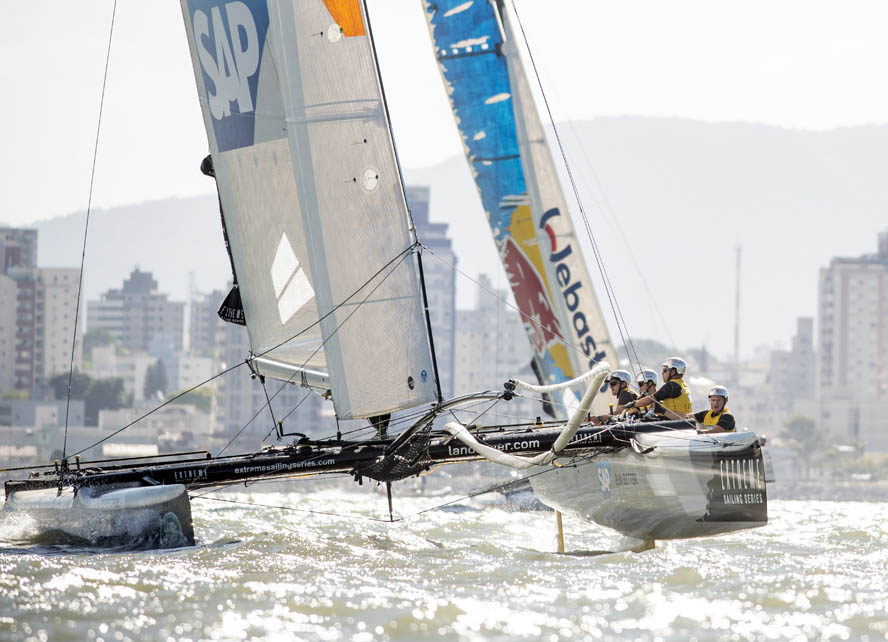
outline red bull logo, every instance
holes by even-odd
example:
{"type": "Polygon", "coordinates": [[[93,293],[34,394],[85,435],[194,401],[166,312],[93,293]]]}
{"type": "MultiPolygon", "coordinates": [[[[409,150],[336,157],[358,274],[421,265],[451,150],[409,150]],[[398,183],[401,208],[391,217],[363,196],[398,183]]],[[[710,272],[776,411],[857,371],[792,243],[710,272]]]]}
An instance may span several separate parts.
{"type": "Polygon", "coordinates": [[[536,353],[542,353],[550,342],[561,337],[560,325],[547,294],[545,286],[536,270],[517,244],[512,238],[508,237],[505,242],[503,253],[504,266],[523,321],[528,328],[528,333],[536,353]]]}

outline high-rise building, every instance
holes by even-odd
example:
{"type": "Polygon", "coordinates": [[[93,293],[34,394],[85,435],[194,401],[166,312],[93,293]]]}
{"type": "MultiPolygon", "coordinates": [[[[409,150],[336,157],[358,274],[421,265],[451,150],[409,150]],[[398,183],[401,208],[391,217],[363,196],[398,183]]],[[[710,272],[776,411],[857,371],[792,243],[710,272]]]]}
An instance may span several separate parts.
{"type": "Polygon", "coordinates": [[[16,285],[16,293],[14,298],[15,320],[15,362],[13,371],[14,387],[19,390],[30,391],[35,382],[36,318],[36,288],[37,230],[29,229],[0,228],[0,266],[3,274],[14,280],[16,285]]]}
{"type": "MultiPolygon", "coordinates": [[[[510,378],[517,378],[533,383],[537,381],[530,367],[532,352],[519,312],[507,302],[508,293],[504,290],[492,288],[490,279],[484,274],[480,278],[476,308],[457,311],[455,342],[454,394],[458,395],[498,388],[510,378]]],[[[538,401],[516,398],[507,405],[498,406],[497,412],[505,414],[497,418],[505,422],[542,414],[542,406],[538,401]]]]}
{"type": "Polygon", "coordinates": [[[6,274],[15,278],[14,274],[22,274],[37,268],[37,255],[38,233],[37,229],[0,228],[0,273],[6,274]]]}
{"type": "Polygon", "coordinates": [[[791,350],[775,350],[771,352],[768,384],[772,394],[774,411],[782,411],[786,414],[791,413],[795,400],[811,400],[816,398],[816,379],[817,371],[813,332],[813,319],[809,317],[797,318],[797,333],[792,339],[791,350]]]}
{"type": "Polygon", "coordinates": [[[819,393],[817,401],[811,404],[809,416],[816,415],[817,423],[837,439],[858,444],[870,451],[888,452],[888,230],[878,236],[878,252],[853,258],[839,257],[833,259],[828,267],[820,270],[818,306],[819,346],[819,393]]]}
{"type": "Polygon", "coordinates": [[[115,339],[119,346],[135,352],[157,351],[159,343],[166,345],[171,352],[182,352],[184,337],[184,303],[169,301],[167,295],[157,291],[157,282],[150,272],[144,272],[136,268],[124,282],[122,288],[109,290],[101,295],[100,301],[90,301],[87,305],[87,326],[89,330],[106,329],[115,339]]]}
{"type": "Polygon", "coordinates": [[[819,370],[820,386],[822,390],[828,390],[830,395],[872,399],[888,397],[888,231],[879,235],[878,253],[852,258],[833,258],[828,268],[821,269],[819,283],[818,317],[820,365],[819,370]]]}
{"type": "MultiPolygon", "coordinates": [[[[0,315],[0,366],[5,371],[0,377],[0,389],[14,387],[28,392],[38,384],[44,384],[55,374],[67,372],[71,366],[73,333],[80,273],[77,268],[37,268],[37,230],[27,229],[0,228],[0,272],[5,279],[0,286],[4,310],[0,315]],[[11,350],[15,354],[13,367],[8,368],[11,350]]],[[[80,366],[82,352],[79,339],[74,348],[74,366],[80,366]]]]}
{"type": "Polygon", "coordinates": [[[0,274],[0,326],[0,392],[14,388],[15,384],[16,342],[16,306],[11,304],[16,301],[17,287],[14,280],[4,274],[0,274]]]}
{"type": "Polygon", "coordinates": [[[77,314],[78,292],[80,273],[78,268],[37,268],[36,321],[37,333],[35,351],[35,373],[38,380],[45,382],[55,375],[68,372],[72,365],[72,342],[74,338],[74,325],[76,320],[78,324],[73,356],[73,369],[80,369],[82,358],[82,335],[83,319],[77,314]]]}
{"type": "Polygon", "coordinates": [[[406,186],[406,195],[419,240],[431,251],[423,255],[423,269],[433,334],[433,338],[442,393],[445,398],[454,396],[455,308],[456,265],[457,259],[448,236],[448,224],[429,222],[430,189],[425,186],[406,186]]]}
{"type": "Polygon", "coordinates": [[[221,330],[222,321],[218,315],[218,310],[226,295],[222,290],[216,290],[208,294],[192,300],[189,305],[190,311],[189,331],[190,343],[190,352],[194,355],[207,356],[212,357],[215,353],[219,334],[221,330]]]}

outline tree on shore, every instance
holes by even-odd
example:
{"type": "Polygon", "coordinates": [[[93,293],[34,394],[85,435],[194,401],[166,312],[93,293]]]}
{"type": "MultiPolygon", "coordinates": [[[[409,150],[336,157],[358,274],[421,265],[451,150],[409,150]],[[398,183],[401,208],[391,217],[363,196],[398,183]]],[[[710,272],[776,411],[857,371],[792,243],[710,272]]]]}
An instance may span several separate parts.
{"type": "MultiPolygon", "coordinates": [[[[76,399],[83,400],[92,385],[93,381],[89,375],[78,371],[74,371],[70,378],[71,382],[71,398],[76,399]]],[[[51,377],[48,383],[53,392],[53,395],[56,400],[67,400],[68,392],[69,375],[66,373],[61,373],[51,377]]]]}
{"type": "MultiPolygon", "coordinates": [[[[117,409],[131,407],[132,403],[132,394],[127,394],[122,378],[93,379],[84,373],[74,372],[71,378],[71,399],[84,400],[84,424],[89,425],[97,425],[99,412],[104,409],[117,409]]],[[[54,376],[48,381],[56,400],[67,400],[68,380],[68,374],[59,374],[54,376]]]]}
{"type": "Polygon", "coordinates": [[[809,478],[812,464],[820,462],[831,449],[831,443],[826,432],[818,427],[813,419],[803,416],[794,416],[786,422],[784,434],[789,447],[795,452],[804,465],[805,476],[809,478]]]}
{"type": "Polygon", "coordinates": [[[168,381],[166,369],[164,362],[158,359],[155,363],[148,367],[146,371],[143,393],[145,399],[149,399],[153,398],[158,391],[162,397],[166,393],[168,386],[168,381]]]}
{"type": "Polygon", "coordinates": [[[87,425],[98,425],[99,411],[105,409],[117,409],[130,407],[132,403],[132,395],[126,393],[123,378],[115,377],[95,380],[86,395],[84,402],[84,420],[87,425]]]}

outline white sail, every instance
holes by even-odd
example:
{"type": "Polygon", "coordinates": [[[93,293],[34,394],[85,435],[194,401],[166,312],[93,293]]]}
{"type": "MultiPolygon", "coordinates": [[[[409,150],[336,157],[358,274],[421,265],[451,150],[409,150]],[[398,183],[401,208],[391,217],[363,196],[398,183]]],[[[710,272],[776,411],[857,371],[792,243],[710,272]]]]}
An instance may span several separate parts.
{"type": "Polygon", "coordinates": [[[375,58],[362,5],[358,0],[246,0],[242,1],[182,0],[192,57],[253,353],[295,368],[325,369],[329,373],[336,412],[342,418],[373,416],[435,400],[436,389],[404,195],[386,115],[375,58]]]}

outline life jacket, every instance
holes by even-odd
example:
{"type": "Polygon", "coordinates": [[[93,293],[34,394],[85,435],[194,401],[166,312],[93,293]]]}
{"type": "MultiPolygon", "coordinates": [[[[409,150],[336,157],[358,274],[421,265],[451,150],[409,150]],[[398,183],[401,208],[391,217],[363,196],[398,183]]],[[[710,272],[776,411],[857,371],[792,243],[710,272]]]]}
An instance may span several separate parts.
{"type": "Polygon", "coordinates": [[[676,382],[681,388],[681,395],[678,397],[664,400],[659,403],[666,408],[681,415],[688,415],[692,410],[692,404],[690,399],[689,390],[682,377],[678,377],[670,380],[676,382]]]}
{"type": "MultiPolygon", "coordinates": [[[[730,410],[725,406],[722,411],[717,414],[713,414],[712,410],[707,411],[705,416],[703,420],[703,425],[708,426],[715,426],[718,424],[718,420],[725,414],[731,414],[730,410]]],[[[726,432],[734,432],[733,426],[730,430],[726,430],[726,432]]]]}

